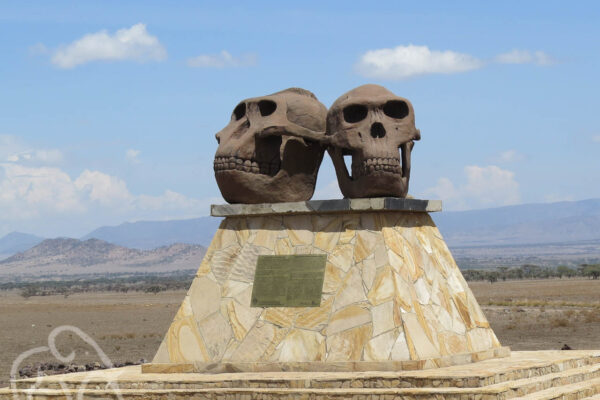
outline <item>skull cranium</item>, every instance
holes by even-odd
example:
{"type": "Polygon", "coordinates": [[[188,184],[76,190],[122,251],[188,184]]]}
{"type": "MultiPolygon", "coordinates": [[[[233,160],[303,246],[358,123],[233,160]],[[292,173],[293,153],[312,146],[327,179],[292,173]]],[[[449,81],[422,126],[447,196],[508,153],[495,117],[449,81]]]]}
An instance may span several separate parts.
{"type": "Polygon", "coordinates": [[[219,145],[215,155],[214,166],[216,180],[224,199],[230,203],[253,203],[299,201],[310,200],[314,191],[318,172],[325,150],[322,141],[325,135],[326,107],[309,91],[297,88],[291,88],[267,96],[248,99],[244,100],[235,107],[229,124],[216,135],[219,145]]]}
{"type": "Polygon", "coordinates": [[[350,91],[338,98],[331,107],[327,116],[327,137],[329,144],[328,151],[332,159],[342,194],[348,198],[360,198],[386,196],[407,197],[410,173],[411,152],[415,140],[420,140],[420,132],[416,127],[413,107],[408,100],[397,96],[381,86],[369,84],[361,86],[350,91]],[[346,167],[344,156],[352,156],[351,171],[346,167]]]}

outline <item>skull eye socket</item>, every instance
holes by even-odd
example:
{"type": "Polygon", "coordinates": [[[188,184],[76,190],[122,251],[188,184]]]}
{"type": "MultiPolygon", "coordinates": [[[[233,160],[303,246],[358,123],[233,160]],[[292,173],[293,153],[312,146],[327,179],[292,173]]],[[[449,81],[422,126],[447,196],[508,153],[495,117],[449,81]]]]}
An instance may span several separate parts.
{"type": "Polygon", "coordinates": [[[386,103],[383,107],[383,111],[385,115],[392,118],[399,119],[405,118],[409,114],[409,110],[408,106],[404,101],[398,100],[391,100],[386,103]]]}
{"type": "Polygon", "coordinates": [[[274,113],[278,105],[274,102],[269,100],[262,100],[258,102],[258,105],[261,116],[265,117],[274,113]]]}
{"type": "Polygon", "coordinates": [[[367,117],[368,111],[366,106],[360,105],[349,105],[343,109],[343,114],[344,120],[348,123],[355,123],[361,121],[367,117]]]}
{"type": "Polygon", "coordinates": [[[233,113],[233,117],[234,116],[236,120],[238,120],[245,116],[246,112],[246,105],[245,103],[241,103],[234,109],[233,113]]]}

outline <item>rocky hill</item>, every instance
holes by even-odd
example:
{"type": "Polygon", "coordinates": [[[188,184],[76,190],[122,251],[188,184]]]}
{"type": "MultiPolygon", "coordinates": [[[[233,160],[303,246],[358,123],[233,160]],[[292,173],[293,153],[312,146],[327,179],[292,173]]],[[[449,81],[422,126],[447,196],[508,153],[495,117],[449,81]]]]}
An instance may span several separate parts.
{"type": "Polygon", "coordinates": [[[28,250],[16,254],[0,262],[0,276],[69,275],[119,273],[160,273],[181,270],[193,270],[197,269],[207,249],[201,245],[177,244],[157,248],[153,250],[138,250],[116,245],[97,239],[80,240],[67,238],[45,240],[28,250]]]}

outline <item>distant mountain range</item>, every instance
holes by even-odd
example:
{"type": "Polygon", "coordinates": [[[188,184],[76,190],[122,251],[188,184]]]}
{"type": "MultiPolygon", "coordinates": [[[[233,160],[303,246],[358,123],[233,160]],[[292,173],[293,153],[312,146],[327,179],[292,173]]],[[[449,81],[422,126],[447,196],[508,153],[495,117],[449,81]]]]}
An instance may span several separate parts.
{"type": "Polygon", "coordinates": [[[18,232],[12,232],[1,238],[0,239],[0,260],[14,254],[18,252],[24,251],[38,244],[44,240],[44,238],[29,234],[22,233],[18,232]]]}
{"type": "Polygon", "coordinates": [[[111,243],[131,248],[140,249],[151,249],[176,243],[199,244],[204,246],[208,246],[221,221],[221,218],[209,217],[202,217],[193,219],[183,220],[127,222],[117,226],[101,227],[82,237],[82,240],[93,238],[104,240],[111,243]]]}
{"type": "Polygon", "coordinates": [[[176,244],[157,248],[153,250],[143,250],[131,249],[113,244],[97,239],[82,240],[66,238],[45,240],[30,249],[16,254],[0,262],[0,278],[21,275],[25,276],[99,274],[114,273],[160,273],[164,272],[197,269],[206,251],[205,246],[185,244],[176,244]]]}
{"type": "Polygon", "coordinates": [[[455,212],[432,213],[432,217],[442,233],[449,247],[488,246],[561,243],[595,240],[600,240],[600,198],[582,201],[519,205],[496,208],[455,212]]]}
{"type": "MultiPolygon", "coordinates": [[[[461,267],[512,265],[529,262],[551,265],[561,263],[574,264],[600,260],[600,198],[582,201],[541,204],[529,204],[469,211],[431,213],[433,218],[461,267]]],[[[144,221],[99,228],[80,239],[44,239],[36,236],[14,232],[0,239],[0,254],[10,258],[0,262],[0,270],[6,271],[21,264],[28,272],[35,266],[46,271],[63,269],[67,271],[82,269],[94,271],[104,268],[111,271],[131,270],[139,266],[152,266],[151,270],[172,270],[177,267],[184,266],[194,269],[199,265],[204,248],[208,246],[221,220],[212,216],[186,220],[156,221],[144,221]]]]}

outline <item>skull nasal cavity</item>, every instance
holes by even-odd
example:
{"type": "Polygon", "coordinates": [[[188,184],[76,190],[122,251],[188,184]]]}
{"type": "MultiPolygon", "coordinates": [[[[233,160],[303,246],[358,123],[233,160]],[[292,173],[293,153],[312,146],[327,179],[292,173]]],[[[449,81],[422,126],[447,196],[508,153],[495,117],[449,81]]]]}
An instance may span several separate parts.
{"type": "Polygon", "coordinates": [[[379,122],[376,122],[372,124],[371,129],[371,136],[374,138],[382,138],[386,135],[386,131],[383,125],[379,122]]]}
{"type": "Polygon", "coordinates": [[[275,102],[268,100],[261,100],[263,101],[259,101],[258,106],[262,117],[270,115],[276,110],[277,106],[275,102]]]}

